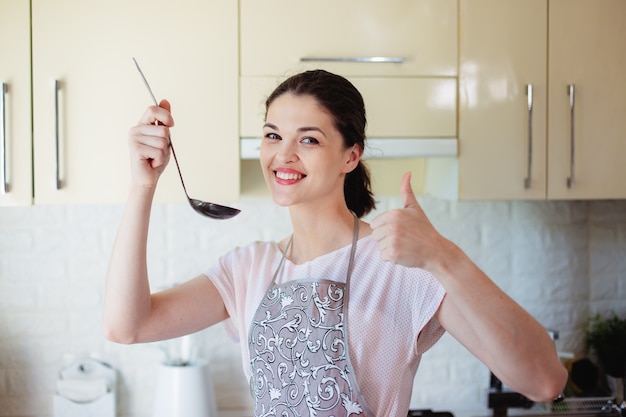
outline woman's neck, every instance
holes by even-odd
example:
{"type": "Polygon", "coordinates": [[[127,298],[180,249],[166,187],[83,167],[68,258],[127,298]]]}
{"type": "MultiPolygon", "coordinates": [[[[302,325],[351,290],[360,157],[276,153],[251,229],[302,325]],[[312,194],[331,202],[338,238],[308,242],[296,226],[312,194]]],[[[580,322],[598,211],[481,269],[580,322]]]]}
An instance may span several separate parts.
{"type": "MultiPolygon", "coordinates": [[[[333,210],[308,210],[298,207],[291,207],[290,212],[293,229],[293,241],[286,255],[289,260],[296,264],[301,264],[348,245],[352,243],[355,218],[352,212],[345,207],[333,210]]],[[[370,230],[366,223],[360,222],[358,235],[363,236],[369,234],[370,230]]],[[[285,249],[288,239],[283,242],[281,249],[285,249]]]]}

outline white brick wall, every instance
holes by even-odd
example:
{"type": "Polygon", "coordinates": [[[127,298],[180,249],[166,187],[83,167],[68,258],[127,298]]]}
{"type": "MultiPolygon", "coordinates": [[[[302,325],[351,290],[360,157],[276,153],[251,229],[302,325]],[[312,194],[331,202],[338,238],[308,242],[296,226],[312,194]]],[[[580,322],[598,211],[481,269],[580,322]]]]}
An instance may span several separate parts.
{"type": "MultiPolygon", "coordinates": [[[[46,417],[52,415],[52,398],[58,371],[67,355],[95,355],[109,360],[120,372],[119,415],[126,417],[148,417],[152,406],[158,367],[163,355],[158,344],[122,346],[105,341],[100,327],[103,284],[108,258],[122,210],[121,206],[37,206],[24,208],[0,208],[0,417],[46,417]]],[[[597,311],[626,314],[626,202],[454,202],[421,198],[424,209],[439,230],[462,247],[496,282],[546,326],[560,330],[559,350],[583,352],[583,331],[590,313],[597,311]]],[[[155,207],[149,241],[149,260],[152,286],[160,288],[196,275],[228,248],[255,239],[279,239],[291,231],[285,209],[276,208],[267,198],[245,198],[237,204],[244,212],[236,218],[226,222],[211,221],[198,216],[185,205],[164,205],[155,207]]],[[[477,410],[487,415],[485,393],[488,382],[488,370],[448,335],[425,356],[414,385],[413,407],[445,409],[462,414],[464,410],[477,410]]],[[[248,408],[250,403],[247,385],[242,376],[238,349],[228,337],[222,325],[202,332],[204,355],[210,358],[220,410],[248,408]]],[[[382,198],[378,210],[401,206],[399,198],[382,198]]]]}

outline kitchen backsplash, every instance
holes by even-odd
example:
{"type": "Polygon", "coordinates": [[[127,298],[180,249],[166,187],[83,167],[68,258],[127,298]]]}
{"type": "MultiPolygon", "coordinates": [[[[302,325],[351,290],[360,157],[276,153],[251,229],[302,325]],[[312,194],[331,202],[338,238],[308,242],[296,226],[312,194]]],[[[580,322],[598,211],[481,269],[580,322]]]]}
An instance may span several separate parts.
{"type": "MultiPolygon", "coordinates": [[[[90,206],[39,206],[20,208],[0,208],[0,417],[50,417],[58,371],[71,356],[92,355],[109,361],[119,371],[118,416],[147,417],[151,414],[159,365],[164,357],[160,344],[118,345],[104,340],[101,327],[102,298],[107,262],[123,207],[110,205],[90,206]]],[[[460,246],[505,290],[546,327],[559,330],[558,350],[584,353],[583,334],[589,315],[596,311],[626,313],[626,201],[562,202],[453,202],[423,197],[419,198],[429,218],[442,233],[460,246]]],[[[163,288],[199,274],[229,248],[256,240],[279,239],[291,232],[286,209],[278,208],[266,197],[247,197],[234,204],[244,211],[233,220],[218,222],[200,217],[184,204],[161,205],[154,207],[149,242],[149,267],[153,289],[163,288]]],[[[447,334],[424,358],[415,380],[412,407],[452,410],[483,410],[486,415],[486,393],[490,372],[447,334]]],[[[223,324],[201,332],[202,354],[210,361],[219,410],[246,409],[250,407],[249,390],[241,369],[239,347],[223,324]]],[[[380,198],[378,212],[402,205],[398,197],[380,198]]]]}

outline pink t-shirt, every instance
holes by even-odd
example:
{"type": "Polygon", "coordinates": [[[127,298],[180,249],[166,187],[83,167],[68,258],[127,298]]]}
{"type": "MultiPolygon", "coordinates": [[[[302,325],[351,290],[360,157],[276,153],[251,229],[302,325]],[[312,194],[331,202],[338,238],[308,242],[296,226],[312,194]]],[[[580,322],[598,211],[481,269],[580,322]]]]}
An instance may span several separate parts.
{"type": "MultiPolygon", "coordinates": [[[[444,332],[434,316],[445,295],[445,291],[432,274],[422,269],[405,267],[381,260],[376,243],[369,235],[358,240],[353,270],[350,280],[347,329],[348,328],[349,353],[359,387],[370,410],[377,415],[406,415],[410,403],[413,381],[422,354],[438,340],[444,332]]],[[[272,280],[282,254],[275,242],[255,242],[227,253],[214,265],[205,272],[215,284],[238,331],[241,344],[244,374],[250,378],[248,342],[248,331],[254,315],[272,280]]],[[[339,249],[297,266],[286,259],[276,284],[295,280],[316,278],[345,282],[351,245],[339,249]]]]}

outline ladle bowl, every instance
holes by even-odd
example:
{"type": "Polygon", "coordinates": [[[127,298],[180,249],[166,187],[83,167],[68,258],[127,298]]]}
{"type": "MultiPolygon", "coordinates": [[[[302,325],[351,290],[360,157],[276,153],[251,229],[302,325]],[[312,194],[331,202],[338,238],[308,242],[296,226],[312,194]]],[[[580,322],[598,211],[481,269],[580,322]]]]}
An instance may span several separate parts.
{"type": "MultiPolygon", "coordinates": [[[[192,208],[197,212],[205,216],[215,219],[228,219],[233,217],[240,213],[239,209],[221,205],[196,199],[190,197],[187,191],[172,142],[170,136],[169,140],[169,144],[177,169],[185,195],[192,208]]],[[[133,60],[153,101],[154,105],[158,106],[157,100],[144,74],[135,58],[133,60]]]]}

